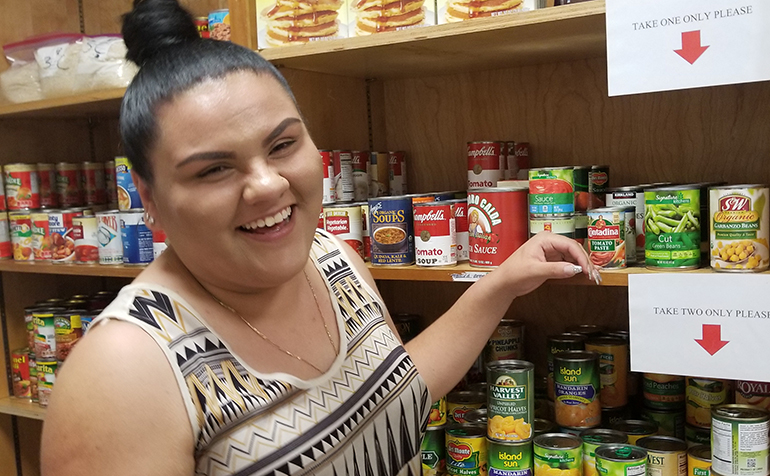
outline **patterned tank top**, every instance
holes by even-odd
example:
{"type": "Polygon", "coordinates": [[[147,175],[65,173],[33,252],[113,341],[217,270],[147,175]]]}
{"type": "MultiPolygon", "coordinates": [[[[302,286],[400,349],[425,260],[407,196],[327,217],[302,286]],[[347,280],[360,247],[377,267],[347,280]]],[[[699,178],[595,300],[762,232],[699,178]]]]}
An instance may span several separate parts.
{"type": "Polygon", "coordinates": [[[117,319],[138,325],[154,338],[167,357],[182,393],[196,442],[196,475],[373,475],[420,475],[420,445],[431,403],[429,392],[413,363],[384,320],[384,304],[352,267],[339,241],[318,229],[311,251],[311,258],[325,280],[335,312],[343,349],[327,372],[309,381],[282,373],[262,374],[245,365],[206,324],[206,320],[174,292],[157,285],[142,283],[126,286],[94,323],[107,319],[117,319]]]}

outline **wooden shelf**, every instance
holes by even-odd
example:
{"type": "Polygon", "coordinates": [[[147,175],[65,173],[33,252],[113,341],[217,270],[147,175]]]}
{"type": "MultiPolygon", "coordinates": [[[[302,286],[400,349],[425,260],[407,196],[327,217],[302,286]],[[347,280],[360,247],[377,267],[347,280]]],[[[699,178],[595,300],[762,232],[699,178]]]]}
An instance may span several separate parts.
{"type": "Polygon", "coordinates": [[[47,409],[40,407],[38,403],[33,403],[29,400],[12,397],[8,397],[0,399],[0,414],[8,414],[43,421],[47,409]]]}
{"type": "Polygon", "coordinates": [[[89,92],[77,95],[16,104],[10,104],[0,105],[0,119],[16,118],[63,118],[97,116],[117,116],[119,111],[122,98],[125,92],[125,88],[89,92]]]}
{"type": "Polygon", "coordinates": [[[145,268],[142,266],[127,266],[117,265],[113,266],[103,265],[88,265],[82,264],[61,265],[42,262],[21,262],[10,260],[0,261],[0,272],[10,272],[63,275],[86,276],[109,277],[134,278],[145,268]]]}
{"type": "Polygon", "coordinates": [[[303,45],[266,49],[259,52],[277,66],[361,78],[386,78],[411,77],[498,69],[527,64],[539,64],[599,57],[606,55],[605,0],[594,0],[588,2],[448,24],[390,32],[368,36],[310,43],[303,45]]]}

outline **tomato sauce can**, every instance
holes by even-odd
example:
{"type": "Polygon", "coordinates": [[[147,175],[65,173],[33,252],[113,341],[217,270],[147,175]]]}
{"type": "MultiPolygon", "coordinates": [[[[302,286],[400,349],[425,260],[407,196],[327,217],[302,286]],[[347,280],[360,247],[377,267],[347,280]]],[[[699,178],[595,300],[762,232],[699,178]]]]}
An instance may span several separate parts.
{"type": "Polygon", "coordinates": [[[727,380],[711,379],[706,379],[686,376],[686,421],[688,425],[704,428],[711,428],[711,409],[715,406],[730,403],[733,397],[732,382],[727,380]]]}
{"type": "Polygon", "coordinates": [[[371,152],[370,159],[369,173],[370,177],[369,198],[375,198],[389,195],[389,175],[388,171],[389,161],[387,152],[371,152]]]}
{"type": "Polygon", "coordinates": [[[596,467],[597,471],[600,476],[644,476],[647,472],[646,462],[647,458],[647,452],[643,449],[636,446],[625,444],[609,444],[597,448],[595,452],[596,458],[596,467]]]}
{"type": "Polygon", "coordinates": [[[487,397],[484,392],[462,390],[452,392],[447,395],[447,421],[450,423],[468,423],[464,416],[468,411],[478,409],[487,404],[487,397]]]}
{"type": "Polygon", "coordinates": [[[599,366],[601,390],[601,404],[603,408],[614,408],[623,407],[628,404],[627,384],[628,364],[628,346],[625,340],[612,337],[598,337],[589,339],[585,345],[586,350],[595,352],[599,354],[599,366]]]}
{"type": "Polygon", "coordinates": [[[710,476],[711,462],[711,449],[709,445],[698,445],[689,448],[687,455],[688,476],[710,476]]]}
{"type": "Polygon", "coordinates": [[[57,177],[55,165],[50,163],[38,163],[37,165],[39,184],[40,204],[40,208],[54,208],[59,206],[56,177],[57,177]]]}
{"type": "Polygon", "coordinates": [[[56,351],[56,357],[60,364],[64,362],[79,339],[82,337],[83,333],[81,322],[81,311],[66,311],[61,313],[56,313],[54,317],[55,329],[56,351]]]}
{"type": "Polygon", "coordinates": [[[454,476],[487,476],[487,440],[485,436],[486,431],[484,425],[459,424],[447,425],[445,433],[446,449],[446,466],[447,474],[454,476]]]}
{"type": "Polygon", "coordinates": [[[322,161],[323,175],[323,205],[328,205],[336,202],[336,193],[334,183],[335,174],[334,169],[334,162],[331,150],[318,150],[322,161]]]}
{"type": "Polygon", "coordinates": [[[554,217],[552,218],[530,218],[529,223],[529,236],[532,237],[541,232],[545,231],[575,239],[575,217],[554,217]]]}
{"type": "Polygon", "coordinates": [[[577,436],[560,433],[548,433],[536,437],[533,441],[534,465],[534,472],[535,476],[550,476],[557,470],[566,475],[580,475],[582,471],[583,460],[582,449],[583,441],[577,436]]]}
{"type": "Polygon", "coordinates": [[[440,476],[445,474],[446,470],[446,456],[445,429],[444,425],[439,427],[428,427],[421,443],[421,450],[422,472],[422,476],[440,476]]]}
{"type": "Polygon", "coordinates": [[[479,142],[467,142],[467,188],[469,189],[496,187],[499,180],[503,180],[503,175],[500,168],[500,157],[504,155],[505,148],[505,144],[497,141],[483,141],[479,142]]]}
{"type": "Polygon", "coordinates": [[[49,403],[50,397],[54,386],[56,373],[58,368],[58,363],[55,361],[41,361],[37,360],[36,364],[38,391],[38,395],[39,405],[42,407],[47,407],[49,403]]]}
{"type": "Polygon", "coordinates": [[[412,200],[407,197],[380,197],[369,200],[370,231],[372,238],[372,265],[409,265],[415,263],[415,250],[413,230],[413,219],[412,200]]]}
{"type": "Polygon", "coordinates": [[[29,370],[29,356],[30,350],[27,348],[12,351],[11,356],[11,375],[13,392],[13,396],[19,398],[31,398],[29,370]]]}
{"type": "Polygon", "coordinates": [[[28,211],[16,211],[9,213],[9,230],[13,253],[14,260],[19,261],[31,261],[35,259],[33,248],[32,223],[31,216],[28,211]]]}
{"type": "Polygon", "coordinates": [[[604,208],[588,210],[588,234],[585,246],[589,254],[589,258],[596,267],[604,269],[627,268],[625,236],[626,212],[622,207],[604,208]]]}
{"type": "Polygon", "coordinates": [[[524,335],[525,327],[522,321],[507,318],[503,318],[488,340],[484,350],[484,359],[487,364],[491,362],[509,360],[524,360],[524,335]]]}
{"type": "Polygon", "coordinates": [[[656,435],[658,431],[658,427],[656,423],[651,421],[627,419],[625,420],[618,421],[612,424],[612,429],[623,432],[628,436],[628,440],[630,444],[635,445],[639,439],[651,436],[656,435]]]}
{"type": "Polygon", "coordinates": [[[686,395],[686,386],[685,377],[650,373],[643,373],[643,393],[645,406],[656,409],[669,410],[675,410],[684,408],[686,395]]]}
{"type": "Polygon", "coordinates": [[[491,439],[501,441],[523,441],[532,438],[532,426],[534,422],[534,367],[532,363],[521,360],[492,361],[487,365],[486,372],[488,387],[488,403],[487,407],[488,419],[487,436],[491,439]]]}
{"type": "Polygon", "coordinates": [[[750,405],[729,404],[712,407],[712,422],[711,439],[712,461],[711,472],[716,475],[727,476],[763,476],[768,474],[768,449],[770,442],[768,438],[770,415],[769,411],[750,405]]]}
{"type": "Polygon", "coordinates": [[[583,469],[582,476],[598,476],[598,472],[596,468],[596,458],[595,453],[596,449],[603,445],[610,444],[624,444],[628,442],[628,438],[624,433],[614,430],[599,428],[593,428],[591,429],[583,430],[579,435],[582,441],[583,459],[583,469]]]}
{"type": "Polygon", "coordinates": [[[52,257],[50,227],[48,212],[36,212],[30,214],[31,223],[32,245],[34,259],[40,261],[50,261],[52,257]]]}
{"type": "Polygon", "coordinates": [[[112,265],[123,264],[123,249],[120,225],[120,210],[111,210],[97,213],[96,216],[98,221],[97,228],[97,238],[99,245],[99,264],[104,265],[112,265]]]}
{"type": "Polygon", "coordinates": [[[528,239],[527,232],[527,221],[526,204],[527,190],[522,188],[491,188],[469,191],[468,198],[469,257],[471,266],[492,267],[499,266],[528,239]]]}
{"type": "Polygon", "coordinates": [[[354,201],[366,201],[369,197],[369,176],[368,172],[369,158],[369,151],[351,151],[354,192],[354,201]]]}
{"type": "Polygon", "coordinates": [[[364,202],[360,204],[361,212],[362,234],[363,242],[364,258],[367,262],[371,261],[371,237],[369,229],[369,207],[368,202],[364,202]]]}
{"type": "Polygon", "coordinates": [[[640,186],[628,186],[608,189],[605,195],[607,207],[626,207],[633,206],[635,210],[634,221],[635,245],[637,261],[644,261],[645,240],[644,227],[645,206],[644,189],[640,186]]]}
{"type": "Polygon", "coordinates": [[[77,209],[70,209],[68,210],[53,210],[48,213],[52,263],[57,264],[73,264],[75,261],[75,238],[73,232],[73,218],[84,215],[83,212],[77,209]]]}
{"type": "Polygon", "coordinates": [[[40,207],[40,198],[39,179],[36,165],[24,164],[9,164],[4,167],[5,185],[7,208],[11,210],[35,209],[40,207]]]}
{"type": "Polygon", "coordinates": [[[415,204],[413,209],[414,217],[415,257],[417,266],[448,266],[457,264],[456,241],[456,230],[453,206],[448,202],[428,202],[415,204]]]}
{"type": "Polygon", "coordinates": [[[326,231],[337,236],[344,241],[363,259],[364,257],[362,220],[361,213],[361,205],[356,203],[347,205],[333,205],[324,207],[324,218],[326,231]]]}
{"type": "Polygon", "coordinates": [[[65,207],[76,207],[83,204],[82,175],[80,164],[60,162],[56,164],[56,188],[60,206],[65,207]]]}
{"type": "Polygon", "coordinates": [[[445,425],[447,422],[447,400],[446,396],[442,396],[441,398],[432,404],[429,414],[428,422],[427,427],[436,427],[445,425]]]}
{"type": "Polygon", "coordinates": [[[637,445],[647,451],[647,473],[662,476],[687,476],[687,445],[683,440],[669,436],[649,436],[638,440],[637,445]]]}
{"type": "Polygon", "coordinates": [[[547,337],[547,351],[546,355],[547,363],[547,396],[550,401],[555,401],[554,378],[554,355],[566,350],[585,350],[585,342],[587,338],[585,335],[574,333],[563,333],[556,335],[551,335],[547,337]]]}
{"type": "Polygon", "coordinates": [[[75,249],[75,262],[79,264],[95,264],[99,262],[99,244],[97,236],[98,230],[98,219],[94,216],[81,216],[72,218],[73,224],[73,234],[75,249]]]}
{"type": "Polygon", "coordinates": [[[489,462],[488,471],[489,476],[532,476],[534,471],[533,462],[533,450],[531,441],[519,442],[503,442],[487,439],[487,445],[489,462]]]}
{"type": "Polygon", "coordinates": [[[691,269],[699,267],[701,255],[700,245],[701,239],[701,226],[700,189],[695,185],[688,185],[645,189],[645,264],[650,269],[691,269]]]}
{"type": "Polygon", "coordinates": [[[759,272],[767,270],[770,263],[770,253],[768,241],[770,237],[770,206],[768,202],[769,188],[765,185],[738,185],[734,186],[713,187],[709,189],[710,203],[710,265],[715,271],[732,272],[759,272]]]}
{"type": "Polygon", "coordinates": [[[389,187],[390,195],[394,196],[403,195],[408,193],[406,161],[406,152],[402,151],[390,151],[388,154],[388,169],[389,187]]]}
{"type": "Polygon", "coordinates": [[[573,166],[557,167],[533,169],[529,169],[529,212],[531,216],[537,218],[559,216],[570,216],[575,212],[574,195],[574,177],[573,166]]]}
{"type": "Polygon", "coordinates": [[[150,263],[153,258],[153,245],[152,232],[146,226],[144,220],[144,213],[143,209],[123,211],[120,212],[120,231],[123,250],[123,264],[128,265],[145,265],[150,263]]]}
{"type": "Polygon", "coordinates": [[[561,352],[553,356],[554,366],[554,386],[556,423],[562,427],[581,429],[596,427],[601,423],[599,356],[596,352],[573,350],[561,352]]]}
{"type": "Polygon", "coordinates": [[[455,219],[456,241],[456,246],[457,262],[469,261],[469,233],[467,208],[467,199],[452,199],[445,202],[453,205],[455,219]]]}
{"type": "Polygon", "coordinates": [[[685,427],[685,421],[686,415],[684,410],[660,410],[643,407],[641,413],[643,419],[654,422],[658,425],[658,435],[665,436],[672,436],[683,440],[686,438],[685,427]]]}
{"type": "Polygon", "coordinates": [[[118,206],[117,184],[116,177],[116,165],[114,160],[110,160],[104,163],[104,171],[106,195],[107,202],[111,208],[117,208],[118,206]]]}
{"type": "Polygon", "coordinates": [[[55,331],[54,312],[50,310],[41,310],[33,313],[33,318],[35,329],[35,344],[34,351],[37,362],[43,362],[56,361],[56,348],[55,331]]]}
{"type": "Polygon", "coordinates": [[[86,204],[101,204],[106,203],[106,189],[104,167],[102,163],[90,162],[84,162],[82,165],[82,188],[85,198],[86,204]]]}
{"type": "Polygon", "coordinates": [[[142,208],[141,199],[131,174],[132,169],[132,165],[127,157],[115,157],[117,202],[119,210],[124,211],[134,209],[142,208]]]}

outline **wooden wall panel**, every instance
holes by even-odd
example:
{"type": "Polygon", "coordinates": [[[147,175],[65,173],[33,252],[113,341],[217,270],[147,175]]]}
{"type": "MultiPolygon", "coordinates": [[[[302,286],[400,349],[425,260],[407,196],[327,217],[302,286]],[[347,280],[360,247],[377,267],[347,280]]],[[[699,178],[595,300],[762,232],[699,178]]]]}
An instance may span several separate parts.
{"type": "Polygon", "coordinates": [[[766,82],[610,98],[607,94],[605,59],[597,59],[437,77],[385,81],[386,146],[410,151],[409,178],[413,193],[466,187],[465,142],[477,140],[514,140],[531,142],[532,163],[537,166],[583,164],[610,164],[612,185],[631,184],[654,181],[683,182],[725,180],[735,183],[767,182],[770,178],[770,107],[770,82],[766,82]]]}
{"type": "MultiPolygon", "coordinates": [[[[12,419],[11,415],[0,415],[0,476],[17,476],[17,471],[15,457],[15,450],[13,438],[12,419]]],[[[3,381],[1,386],[5,387],[5,381],[3,381]]]]}
{"type": "Polygon", "coordinates": [[[21,463],[23,476],[40,476],[40,448],[43,423],[42,421],[23,418],[18,418],[19,428],[19,436],[21,463]]]}
{"type": "Polygon", "coordinates": [[[79,161],[91,160],[87,122],[83,120],[40,120],[27,119],[23,120],[0,120],[0,163],[4,164],[18,162],[33,163],[38,162],[79,161]]]}

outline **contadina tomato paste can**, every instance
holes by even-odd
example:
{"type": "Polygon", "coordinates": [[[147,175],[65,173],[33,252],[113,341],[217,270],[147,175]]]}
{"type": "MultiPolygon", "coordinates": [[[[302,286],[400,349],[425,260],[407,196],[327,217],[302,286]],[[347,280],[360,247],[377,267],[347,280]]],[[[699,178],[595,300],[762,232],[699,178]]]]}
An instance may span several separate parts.
{"type": "Polygon", "coordinates": [[[364,258],[363,241],[363,231],[360,204],[348,204],[346,205],[333,205],[324,207],[325,223],[325,229],[347,243],[362,259],[364,258]]]}
{"type": "Polygon", "coordinates": [[[469,257],[471,266],[496,267],[500,265],[527,240],[527,220],[526,203],[527,191],[523,188],[490,188],[469,191],[468,198],[469,257]]]}
{"type": "Polygon", "coordinates": [[[34,209],[40,207],[39,182],[37,167],[32,164],[10,164],[4,166],[5,184],[7,207],[10,210],[34,209]]]}
{"type": "Polygon", "coordinates": [[[582,453],[582,441],[578,436],[560,433],[548,433],[536,437],[533,441],[534,465],[534,476],[581,476],[583,460],[582,453]]]}
{"type": "Polygon", "coordinates": [[[668,436],[650,436],[638,440],[637,445],[647,451],[647,473],[659,476],[687,476],[687,444],[682,440],[668,436]]]}
{"type": "Polygon", "coordinates": [[[623,444],[609,444],[597,448],[595,452],[596,456],[596,467],[597,471],[600,476],[643,476],[647,474],[646,467],[647,452],[642,448],[635,446],[623,444]]]}
{"type": "Polygon", "coordinates": [[[599,354],[599,365],[601,388],[601,403],[603,408],[617,408],[625,406],[628,402],[627,387],[628,367],[628,345],[624,340],[612,337],[598,337],[590,339],[586,342],[586,350],[595,352],[599,354]]]}
{"type": "Polygon", "coordinates": [[[413,209],[414,213],[414,227],[416,262],[417,266],[442,266],[453,265],[457,264],[456,243],[456,230],[452,204],[446,202],[428,202],[415,204],[413,209]]]}
{"type": "Polygon", "coordinates": [[[467,207],[467,199],[453,199],[446,202],[453,205],[454,209],[456,236],[456,245],[457,261],[460,262],[469,260],[469,233],[467,207]]]}
{"type": "Polygon", "coordinates": [[[624,209],[619,207],[604,207],[588,211],[588,233],[586,246],[591,262],[599,268],[608,269],[623,268],[627,267],[625,238],[626,214],[624,209]]]}
{"type": "Polygon", "coordinates": [[[489,476],[533,476],[533,457],[532,444],[530,441],[522,442],[501,442],[488,439],[487,444],[489,463],[488,472],[489,476]]]}
{"type": "Polygon", "coordinates": [[[530,439],[532,435],[532,425],[534,421],[534,365],[529,362],[519,360],[494,361],[487,365],[488,399],[488,435],[490,439],[502,441],[520,441],[530,439]]]}
{"type": "Polygon", "coordinates": [[[770,252],[768,248],[770,213],[769,194],[767,185],[740,185],[709,188],[711,221],[710,250],[710,263],[712,268],[718,271],[733,272],[758,272],[767,270],[770,262],[770,252]]]}
{"type": "Polygon", "coordinates": [[[700,189],[696,186],[670,186],[661,188],[645,189],[645,263],[648,268],[659,269],[688,269],[697,268],[700,264],[700,228],[701,224],[700,189]]]}
{"type": "Polygon", "coordinates": [[[503,173],[500,168],[500,157],[504,155],[505,143],[494,141],[484,141],[480,142],[467,142],[467,189],[496,187],[499,180],[503,180],[503,173]]]}
{"type": "Polygon", "coordinates": [[[370,233],[372,238],[372,265],[407,265],[414,264],[415,258],[413,235],[413,220],[412,203],[410,197],[380,197],[369,200],[370,233]]]}
{"type": "Polygon", "coordinates": [[[575,212],[574,201],[574,182],[573,167],[557,167],[533,169],[529,169],[529,213],[534,217],[567,216],[571,215],[575,212]]]}
{"type": "Polygon", "coordinates": [[[422,476],[440,476],[446,473],[446,462],[445,429],[444,425],[439,427],[428,427],[421,444],[422,476]]]}
{"type": "Polygon", "coordinates": [[[578,429],[597,427],[601,422],[599,356],[596,352],[582,351],[564,351],[554,355],[555,412],[556,423],[562,427],[578,429]]]}
{"type": "Polygon", "coordinates": [[[768,474],[768,435],[770,415],[768,411],[754,406],[733,404],[719,406],[712,408],[712,429],[711,433],[712,465],[711,470],[712,474],[724,476],[764,476],[768,474]]]}
{"type": "Polygon", "coordinates": [[[615,430],[595,428],[582,431],[579,435],[583,442],[583,476],[599,476],[596,467],[596,458],[595,453],[596,449],[603,445],[610,444],[624,444],[628,442],[627,436],[623,433],[615,430]]]}
{"type": "Polygon", "coordinates": [[[472,424],[453,424],[447,426],[445,435],[446,445],[446,466],[447,474],[455,476],[487,476],[487,441],[485,436],[486,432],[484,425],[472,424]]]}

